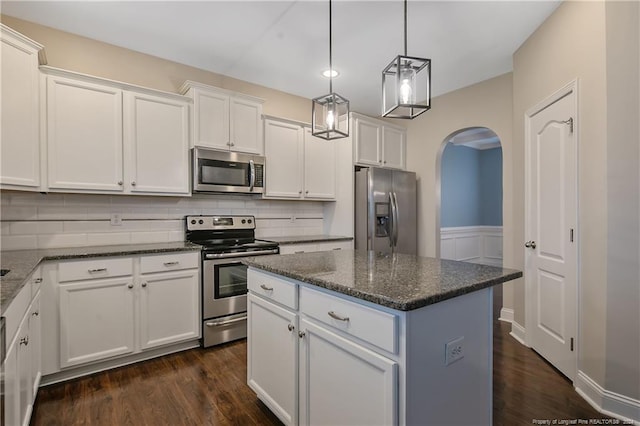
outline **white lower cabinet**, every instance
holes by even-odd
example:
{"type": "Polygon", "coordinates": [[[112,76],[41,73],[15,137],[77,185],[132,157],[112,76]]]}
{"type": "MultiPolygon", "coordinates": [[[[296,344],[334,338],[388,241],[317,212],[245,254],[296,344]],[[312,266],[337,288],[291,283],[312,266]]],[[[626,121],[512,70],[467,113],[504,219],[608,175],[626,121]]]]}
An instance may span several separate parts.
{"type": "MultiPolygon", "coordinates": [[[[57,288],[47,294],[58,294],[57,309],[47,314],[58,319],[56,328],[47,321],[47,333],[54,335],[59,332],[59,339],[51,343],[59,343],[59,360],[47,359],[47,374],[53,374],[68,368],[84,366],[91,363],[139,353],[171,344],[197,340],[200,336],[200,286],[199,251],[128,257],[100,258],[60,263],[57,267],[57,288]]],[[[91,369],[85,369],[82,374],[87,374],[91,369]]]]}
{"type": "MultiPolygon", "coordinates": [[[[306,290],[294,282],[265,272],[249,269],[248,324],[248,383],[262,401],[287,425],[398,425],[398,362],[359,343],[359,339],[366,339],[366,330],[362,336],[355,332],[357,339],[352,339],[340,331],[340,321],[336,320],[336,328],[316,321],[298,300],[306,290]],[[281,296],[293,288],[296,296],[293,303],[281,305],[287,299],[281,296]]],[[[361,309],[352,313],[356,327],[367,327],[366,323],[369,319],[362,316],[361,309]]],[[[316,292],[312,291],[309,297],[315,304],[323,302],[312,298],[316,292]]],[[[341,314],[350,312],[344,310],[344,303],[340,302],[341,314]]],[[[396,338],[395,328],[392,328],[392,338],[396,338]]],[[[390,317],[391,323],[395,326],[396,320],[390,317]]]]}

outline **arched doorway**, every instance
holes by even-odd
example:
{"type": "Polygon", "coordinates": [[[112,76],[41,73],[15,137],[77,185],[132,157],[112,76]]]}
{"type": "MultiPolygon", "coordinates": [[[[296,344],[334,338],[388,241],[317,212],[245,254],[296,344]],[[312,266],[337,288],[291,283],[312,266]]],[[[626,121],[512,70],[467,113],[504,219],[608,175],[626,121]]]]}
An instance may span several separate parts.
{"type": "MultiPolygon", "coordinates": [[[[443,258],[498,266],[502,266],[502,184],[502,150],[499,136],[487,127],[473,127],[458,130],[452,133],[443,141],[441,153],[438,157],[440,200],[439,205],[440,257],[443,258]]],[[[495,288],[495,314],[499,313],[502,306],[502,296],[501,285],[495,288]]]]}

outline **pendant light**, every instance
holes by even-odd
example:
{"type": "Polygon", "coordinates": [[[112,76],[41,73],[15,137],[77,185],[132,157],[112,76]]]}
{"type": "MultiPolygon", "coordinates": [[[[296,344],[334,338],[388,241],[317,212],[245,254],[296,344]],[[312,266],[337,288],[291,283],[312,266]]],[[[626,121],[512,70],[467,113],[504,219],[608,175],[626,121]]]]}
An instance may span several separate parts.
{"type": "MultiPolygon", "coordinates": [[[[336,93],[333,92],[332,81],[332,77],[330,72],[329,79],[329,94],[312,99],[312,135],[328,140],[349,137],[349,101],[336,93]]],[[[333,70],[332,61],[332,1],[329,0],[329,70],[333,70]]]]}
{"type": "Polygon", "coordinates": [[[382,71],[382,113],[383,117],[412,119],[430,109],[431,91],[430,92],[431,60],[407,55],[407,0],[404,0],[404,55],[399,55],[382,71]]]}

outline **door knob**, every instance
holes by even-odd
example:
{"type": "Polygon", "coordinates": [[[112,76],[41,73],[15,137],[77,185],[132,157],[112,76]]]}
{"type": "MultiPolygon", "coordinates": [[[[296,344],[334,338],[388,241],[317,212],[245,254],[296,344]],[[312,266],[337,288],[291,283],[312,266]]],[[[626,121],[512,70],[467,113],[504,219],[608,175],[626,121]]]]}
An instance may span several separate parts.
{"type": "Polygon", "coordinates": [[[535,241],[528,241],[525,243],[525,247],[528,248],[536,249],[536,245],[535,241]]]}

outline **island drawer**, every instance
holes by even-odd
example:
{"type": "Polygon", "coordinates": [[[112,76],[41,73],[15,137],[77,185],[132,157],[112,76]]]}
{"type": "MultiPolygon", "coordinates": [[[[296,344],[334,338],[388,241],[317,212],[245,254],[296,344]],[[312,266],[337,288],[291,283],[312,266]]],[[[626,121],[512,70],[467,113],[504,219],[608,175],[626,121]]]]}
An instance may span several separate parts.
{"type": "Polygon", "coordinates": [[[93,258],[89,260],[62,262],[58,265],[58,278],[59,282],[106,278],[132,275],[133,271],[133,265],[132,258],[93,258]]]}
{"type": "Polygon", "coordinates": [[[178,252],[176,253],[172,253],[156,255],[150,255],[141,257],[141,274],[151,273],[177,270],[198,268],[200,259],[199,252],[178,252]]]}
{"type": "Polygon", "coordinates": [[[378,310],[346,300],[340,297],[310,289],[303,286],[300,290],[300,312],[334,328],[360,339],[391,353],[397,353],[397,347],[398,319],[396,315],[378,310]]]}
{"type": "Polygon", "coordinates": [[[271,274],[252,269],[248,269],[248,289],[254,293],[268,299],[293,309],[297,309],[297,285],[271,274]]]}

